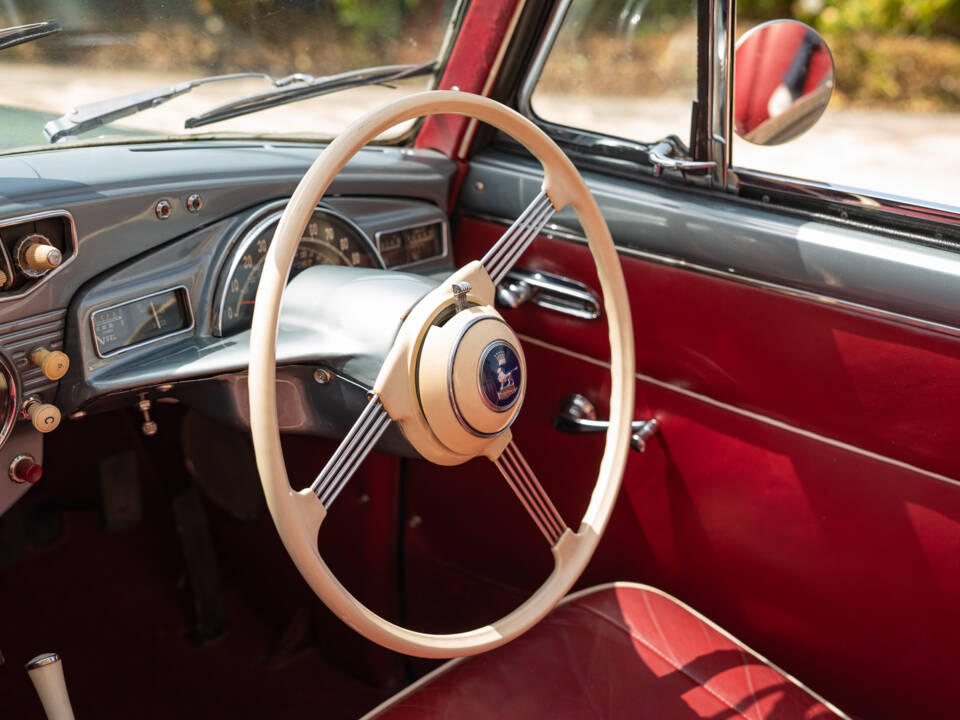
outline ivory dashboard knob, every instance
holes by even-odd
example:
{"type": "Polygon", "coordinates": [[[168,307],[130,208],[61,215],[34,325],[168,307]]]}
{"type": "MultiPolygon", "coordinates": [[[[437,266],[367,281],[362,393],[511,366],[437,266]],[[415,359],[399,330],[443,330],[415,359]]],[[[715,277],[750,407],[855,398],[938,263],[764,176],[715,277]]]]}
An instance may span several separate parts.
{"type": "Polygon", "coordinates": [[[29,358],[32,363],[41,369],[44,376],[51,380],[55,381],[60,379],[65,375],[69,368],[70,361],[68,356],[64,353],[60,351],[51,351],[43,347],[39,347],[32,350],[29,354],[29,358]]]}
{"type": "Polygon", "coordinates": [[[32,242],[27,244],[24,250],[24,261],[29,268],[39,272],[43,272],[54,269],[60,265],[62,261],[62,254],[59,249],[51,245],[39,242],[32,242]]]}
{"type": "Polygon", "coordinates": [[[27,414],[36,430],[42,433],[50,432],[54,430],[59,426],[61,419],[61,412],[55,405],[43,402],[38,398],[32,398],[27,401],[25,408],[27,414]]]}

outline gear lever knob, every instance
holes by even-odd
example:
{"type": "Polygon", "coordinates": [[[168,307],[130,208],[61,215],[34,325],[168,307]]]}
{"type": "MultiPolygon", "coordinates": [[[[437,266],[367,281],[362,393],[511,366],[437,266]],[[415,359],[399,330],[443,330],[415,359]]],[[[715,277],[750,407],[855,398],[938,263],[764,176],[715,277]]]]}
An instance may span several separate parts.
{"type": "Polygon", "coordinates": [[[75,720],[66,687],[62,663],[59,656],[55,653],[46,653],[37,656],[27,663],[26,669],[40,698],[44,710],[48,720],[75,720]]]}

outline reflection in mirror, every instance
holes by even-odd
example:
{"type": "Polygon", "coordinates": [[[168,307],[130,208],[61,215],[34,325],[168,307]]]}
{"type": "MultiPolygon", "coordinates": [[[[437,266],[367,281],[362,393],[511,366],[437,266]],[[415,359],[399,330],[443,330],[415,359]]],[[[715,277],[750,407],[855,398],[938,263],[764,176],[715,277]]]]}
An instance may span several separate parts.
{"type": "Polygon", "coordinates": [[[757,26],[746,33],[737,44],[735,57],[734,124],[737,135],[753,144],[774,145],[785,143],[810,129],[821,116],[828,104],[834,87],[834,66],[832,57],[824,40],[816,31],[804,24],[793,20],[775,20],[757,26]]]}

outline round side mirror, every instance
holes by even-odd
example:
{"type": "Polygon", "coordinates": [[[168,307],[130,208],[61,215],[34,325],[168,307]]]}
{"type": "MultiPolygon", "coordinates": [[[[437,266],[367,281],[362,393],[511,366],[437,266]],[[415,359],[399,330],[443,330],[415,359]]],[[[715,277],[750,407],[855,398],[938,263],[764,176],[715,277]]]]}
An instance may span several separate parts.
{"type": "Polygon", "coordinates": [[[775,145],[787,142],[807,131],[816,123],[828,105],[834,86],[834,64],[832,56],[822,36],[805,24],[792,20],[773,20],[754,27],[741,37],[735,49],[734,125],[737,136],[757,145],[775,145]]]}

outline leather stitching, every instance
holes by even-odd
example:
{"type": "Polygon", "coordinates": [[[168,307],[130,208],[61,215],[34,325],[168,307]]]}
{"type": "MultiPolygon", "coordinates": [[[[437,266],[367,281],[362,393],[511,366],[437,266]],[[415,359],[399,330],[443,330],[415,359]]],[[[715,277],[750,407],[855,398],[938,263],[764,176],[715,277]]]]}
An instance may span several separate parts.
{"type": "MultiPolygon", "coordinates": [[[[625,625],[601,610],[592,606],[576,603],[575,606],[591,613],[622,631],[628,636],[637,640],[659,657],[687,677],[695,684],[701,687],[722,704],[745,720],[751,720],[745,713],[736,707],[736,703],[723,696],[708,685],[698,679],[687,671],[677,662],[669,658],[659,649],[642,636],[634,632],[633,628],[625,625]]],[[[736,648],[745,652],[744,648],[738,644],[734,644],[736,648]]],[[[647,604],[647,597],[644,592],[644,603],[647,604]]],[[[651,608],[647,605],[649,613],[653,614],[651,608]]],[[[694,618],[698,624],[702,625],[698,619],[694,618]]],[[[788,678],[784,677],[784,681],[789,682],[788,678]]]]}

